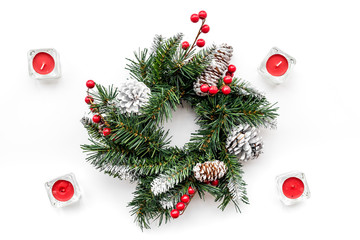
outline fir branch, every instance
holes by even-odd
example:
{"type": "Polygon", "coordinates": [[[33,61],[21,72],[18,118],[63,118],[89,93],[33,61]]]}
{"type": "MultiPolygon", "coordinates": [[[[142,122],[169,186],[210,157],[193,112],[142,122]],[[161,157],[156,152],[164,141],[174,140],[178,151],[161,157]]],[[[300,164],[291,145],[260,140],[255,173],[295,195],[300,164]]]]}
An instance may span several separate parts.
{"type": "Polygon", "coordinates": [[[180,88],[188,92],[192,89],[193,81],[199,76],[200,76],[203,71],[210,63],[213,58],[213,53],[214,55],[216,48],[214,44],[209,47],[201,50],[196,53],[192,52],[187,56],[185,56],[183,50],[179,49],[177,56],[175,56],[173,63],[171,66],[172,70],[168,80],[169,84],[177,86],[180,92],[180,88]]]}
{"type": "Polygon", "coordinates": [[[91,91],[91,96],[93,96],[96,104],[97,104],[101,107],[103,106],[107,106],[108,102],[116,98],[117,94],[117,88],[113,88],[115,87],[112,85],[110,85],[107,89],[103,86],[99,84],[96,84],[96,93],[93,89],[93,91],[91,91]]]}
{"type": "Polygon", "coordinates": [[[82,149],[88,154],[87,160],[98,169],[102,169],[105,165],[109,164],[112,166],[125,166],[134,171],[134,174],[146,176],[149,175],[156,175],[164,172],[168,168],[169,164],[169,157],[166,155],[158,155],[151,158],[140,158],[135,154],[127,149],[119,146],[112,147],[94,142],[92,145],[82,145],[82,149]]]}
{"type": "Polygon", "coordinates": [[[152,119],[154,124],[158,124],[163,122],[171,117],[171,110],[174,109],[174,111],[179,103],[180,105],[180,95],[176,91],[176,87],[164,86],[158,86],[153,89],[151,97],[149,103],[146,107],[142,109],[143,116],[145,116],[142,122],[151,122],[150,119],[152,119]]]}
{"type": "Polygon", "coordinates": [[[127,59],[130,62],[126,65],[126,69],[130,71],[130,75],[137,80],[141,82],[143,82],[148,85],[150,85],[150,81],[149,74],[151,73],[151,69],[153,61],[153,55],[149,55],[148,53],[148,49],[141,50],[140,49],[138,53],[134,52],[135,60],[127,59]]]}
{"type": "Polygon", "coordinates": [[[192,170],[193,166],[197,163],[194,159],[186,156],[184,160],[180,159],[176,160],[176,164],[171,165],[172,168],[168,170],[165,174],[162,174],[155,178],[151,183],[151,189],[155,196],[160,194],[166,192],[173,187],[186,179],[192,174],[192,170]]]}
{"type": "Polygon", "coordinates": [[[140,119],[134,115],[130,116],[125,116],[119,113],[113,123],[117,125],[113,129],[113,133],[111,137],[116,144],[124,146],[133,151],[140,157],[145,156],[145,154],[149,154],[153,157],[156,152],[162,152],[163,147],[164,147],[170,142],[167,138],[167,133],[165,133],[163,129],[160,128],[156,130],[151,129],[141,124],[140,119]]]}
{"type": "Polygon", "coordinates": [[[161,41],[161,44],[158,44],[156,49],[153,53],[152,76],[152,82],[154,85],[157,84],[161,84],[165,83],[170,70],[168,66],[172,63],[173,57],[176,52],[179,45],[182,39],[183,35],[183,34],[179,33],[173,37],[163,41],[161,41]]]}
{"type": "Polygon", "coordinates": [[[149,181],[153,178],[148,179],[141,179],[134,193],[134,197],[132,201],[127,205],[132,208],[130,213],[135,216],[135,220],[141,229],[150,229],[150,221],[158,218],[160,226],[162,222],[166,222],[170,220],[170,210],[162,208],[158,198],[153,195],[151,191],[149,185],[149,181]]]}
{"type": "Polygon", "coordinates": [[[133,168],[129,167],[130,166],[120,165],[120,166],[109,164],[104,164],[100,169],[100,171],[103,171],[104,173],[114,177],[114,178],[118,178],[121,180],[130,180],[130,182],[133,182],[137,180],[138,179],[138,175],[133,168]]]}
{"type": "Polygon", "coordinates": [[[240,204],[238,203],[243,202],[248,203],[248,199],[246,195],[246,189],[245,187],[246,185],[244,181],[236,179],[232,177],[228,179],[227,187],[229,190],[233,201],[237,203],[235,204],[240,204]]]}
{"type": "Polygon", "coordinates": [[[80,121],[81,122],[88,132],[89,136],[93,139],[99,140],[99,141],[104,139],[104,135],[99,132],[99,128],[98,124],[94,123],[90,118],[84,116],[80,121]]]}
{"type": "Polygon", "coordinates": [[[157,50],[161,48],[161,46],[163,43],[165,39],[162,35],[155,35],[154,39],[153,40],[152,48],[151,49],[152,53],[156,53],[157,50]]]}
{"type": "MultiPolygon", "coordinates": [[[[228,171],[226,175],[226,188],[228,189],[231,199],[237,208],[238,210],[238,206],[240,202],[243,202],[247,204],[249,203],[247,196],[246,188],[246,184],[242,178],[243,170],[242,172],[242,167],[237,158],[235,155],[228,154],[225,145],[223,144],[222,146],[223,150],[221,153],[221,158],[227,166],[228,167],[228,171]]],[[[226,204],[223,204],[224,208],[226,207],[226,204]]]]}
{"type": "Polygon", "coordinates": [[[232,91],[241,95],[251,96],[256,98],[259,99],[265,99],[265,94],[252,87],[250,83],[243,80],[239,78],[234,77],[232,82],[229,86],[231,87],[232,91]]]}

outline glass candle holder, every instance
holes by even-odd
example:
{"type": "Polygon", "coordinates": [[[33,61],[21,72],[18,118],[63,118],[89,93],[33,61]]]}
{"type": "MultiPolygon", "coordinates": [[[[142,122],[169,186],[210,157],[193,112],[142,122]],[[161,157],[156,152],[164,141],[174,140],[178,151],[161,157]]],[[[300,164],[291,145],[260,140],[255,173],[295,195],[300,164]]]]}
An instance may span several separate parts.
{"type": "Polygon", "coordinates": [[[55,79],[61,77],[61,71],[60,64],[59,55],[55,49],[51,48],[47,48],[45,49],[33,49],[28,52],[28,69],[30,77],[37,79],[55,79]]]}
{"type": "Polygon", "coordinates": [[[50,181],[45,183],[45,187],[51,204],[55,207],[63,207],[71,204],[77,202],[80,198],[81,195],[79,187],[74,174],[73,173],[69,173],[69,174],[56,178],[50,181]]]}
{"type": "Polygon", "coordinates": [[[264,59],[258,69],[259,73],[265,78],[276,84],[279,84],[284,82],[284,81],[288,76],[292,69],[296,63],[296,62],[295,58],[294,58],[282,51],[278,48],[277,47],[273,47],[264,59]]]}
{"type": "Polygon", "coordinates": [[[296,171],[292,171],[292,172],[285,173],[280,175],[276,177],[276,181],[278,193],[279,196],[281,201],[286,205],[291,205],[309,198],[310,196],[310,191],[304,173],[296,171]]]}

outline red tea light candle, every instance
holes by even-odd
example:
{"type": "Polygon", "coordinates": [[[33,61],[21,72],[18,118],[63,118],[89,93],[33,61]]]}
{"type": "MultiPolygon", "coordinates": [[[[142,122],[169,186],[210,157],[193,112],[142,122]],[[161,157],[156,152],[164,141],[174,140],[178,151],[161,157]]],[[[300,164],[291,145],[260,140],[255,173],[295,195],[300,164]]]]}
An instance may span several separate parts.
{"type": "Polygon", "coordinates": [[[280,199],[284,204],[289,205],[293,204],[308,198],[310,197],[310,193],[306,179],[304,173],[298,172],[290,172],[278,176],[276,179],[277,183],[278,192],[280,199]]]}
{"type": "Polygon", "coordinates": [[[271,80],[273,83],[278,84],[282,83],[287,77],[292,68],[296,63],[296,60],[292,57],[279,49],[275,47],[270,50],[270,51],[263,61],[258,69],[260,74],[267,79],[271,80]]]}
{"type": "Polygon", "coordinates": [[[55,49],[33,49],[35,50],[30,50],[28,53],[28,61],[29,75],[34,78],[37,79],[55,79],[60,77],[61,75],[60,66],[59,55],[55,49]]]}
{"type": "Polygon", "coordinates": [[[56,200],[57,199],[59,201],[65,202],[70,200],[73,197],[74,193],[74,188],[72,183],[66,180],[57,180],[52,187],[52,194],[56,200]]]}
{"type": "Polygon", "coordinates": [[[70,174],[65,175],[52,180],[44,184],[47,191],[49,199],[51,203],[54,207],[63,207],[71,204],[78,201],[80,198],[80,192],[79,187],[74,174],[70,172],[70,174]]]}

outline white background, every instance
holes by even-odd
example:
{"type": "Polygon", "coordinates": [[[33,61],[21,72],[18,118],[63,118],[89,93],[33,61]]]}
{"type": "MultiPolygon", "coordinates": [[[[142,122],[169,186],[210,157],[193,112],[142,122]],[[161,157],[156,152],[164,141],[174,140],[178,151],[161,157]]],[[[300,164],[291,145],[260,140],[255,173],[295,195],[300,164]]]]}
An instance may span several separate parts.
{"type": "MultiPolygon", "coordinates": [[[[1,79],[0,106],[0,239],[183,239],[187,238],[200,239],[285,239],[324,238],[358,239],[359,193],[359,94],[360,16],[357,1],[255,1],[89,1],[2,1],[0,5],[0,73],[1,79]],[[175,221],[159,228],[154,223],[152,230],[141,231],[134,223],[126,205],[131,199],[135,186],[100,173],[87,163],[79,145],[87,142],[87,134],[78,120],[88,111],[84,102],[86,80],[93,79],[100,84],[118,84],[130,76],[125,69],[126,58],[131,58],[133,50],[150,46],[155,33],[169,37],[179,32],[185,33],[185,40],[192,41],[199,25],[189,22],[190,15],[203,9],[208,12],[209,33],[203,36],[207,43],[229,43],[235,48],[233,62],[238,68],[236,75],[246,79],[259,89],[265,91],[271,101],[278,102],[280,116],[277,131],[263,131],[266,152],[257,160],[247,163],[244,167],[250,205],[243,205],[241,214],[236,214],[232,205],[222,213],[209,195],[205,202],[196,198],[192,201],[185,214],[175,221]],[[60,53],[63,76],[59,81],[48,82],[29,79],[26,54],[29,49],[55,47],[60,53]],[[287,82],[279,86],[270,85],[259,76],[256,69],[272,46],[277,46],[297,59],[297,64],[287,82]],[[300,170],[306,174],[312,195],[306,202],[290,207],[283,206],[276,195],[274,177],[289,170],[300,170]],[[62,209],[55,209],[50,204],[44,188],[44,182],[69,172],[74,172],[82,188],[83,196],[79,203],[62,209]]],[[[187,141],[194,126],[191,113],[177,115],[171,125],[175,143],[181,144],[187,141]],[[182,132],[182,126],[188,127],[188,132],[182,132]]]]}

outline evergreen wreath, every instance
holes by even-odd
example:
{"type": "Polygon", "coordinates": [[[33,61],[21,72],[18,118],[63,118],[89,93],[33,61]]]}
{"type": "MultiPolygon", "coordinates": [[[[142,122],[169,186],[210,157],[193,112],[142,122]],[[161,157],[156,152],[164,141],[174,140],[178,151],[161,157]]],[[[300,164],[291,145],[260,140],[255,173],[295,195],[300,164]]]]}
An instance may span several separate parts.
{"type": "Polygon", "coordinates": [[[259,127],[273,127],[277,116],[277,108],[266,99],[264,95],[252,88],[245,81],[233,76],[236,69],[234,65],[229,65],[233,51],[232,47],[225,44],[218,46],[213,45],[207,48],[196,51],[197,47],[202,48],[206,42],[199,38],[200,34],[209,32],[209,26],[205,24],[207,12],[203,11],[191,16],[191,21],[196,22],[201,21],[201,26],[193,44],[182,42],[183,35],[179,34],[167,39],[160,36],[156,36],[151,50],[145,49],[135,53],[135,60],[129,60],[127,68],[130,72],[131,79],[126,81],[117,89],[113,86],[105,87],[91,80],[87,81],[88,95],[85,99],[94,115],[91,119],[85,116],[81,121],[88,132],[90,144],[80,146],[88,155],[86,159],[98,169],[113,177],[135,181],[137,185],[133,200],[129,204],[132,214],[141,228],[149,228],[151,220],[159,219],[159,224],[172,218],[176,218],[184,212],[191,199],[197,192],[201,199],[207,191],[215,197],[215,201],[220,202],[219,208],[223,210],[232,201],[238,211],[240,202],[248,203],[241,162],[260,156],[263,142],[259,136],[259,127]],[[182,148],[169,146],[168,133],[160,125],[171,118],[171,112],[184,102],[188,102],[198,116],[196,122],[201,129],[192,134],[191,140],[182,148]]]}

